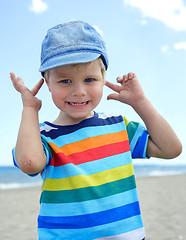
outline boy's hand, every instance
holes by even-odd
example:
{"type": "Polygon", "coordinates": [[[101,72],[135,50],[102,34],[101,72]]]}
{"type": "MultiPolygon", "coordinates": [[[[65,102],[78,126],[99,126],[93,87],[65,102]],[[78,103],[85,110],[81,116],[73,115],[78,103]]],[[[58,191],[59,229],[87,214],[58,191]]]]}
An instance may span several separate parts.
{"type": "Polygon", "coordinates": [[[118,93],[116,93],[110,94],[107,98],[108,100],[111,99],[119,101],[127,104],[133,107],[137,103],[144,100],[145,98],[145,96],[141,86],[135,74],[131,72],[121,77],[117,77],[117,82],[121,84],[121,86],[119,86],[110,82],[106,81],[105,85],[116,92],[118,93]]]}
{"type": "Polygon", "coordinates": [[[38,111],[40,110],[42,104],[41,100],[40,100],[34,96],[38,93],[38,92],[42,86],[44,82],[44,80],[42,79],[36,84],[32,90],[30,90],[25,86],[23,81],[21,77],[18,77],[16,78],[15,74],[11,72],[10,75],[10,77],[14,86],[14,87],[17,91],[21,93],[23,103],[23,107],[30,107],[38,111]]]}

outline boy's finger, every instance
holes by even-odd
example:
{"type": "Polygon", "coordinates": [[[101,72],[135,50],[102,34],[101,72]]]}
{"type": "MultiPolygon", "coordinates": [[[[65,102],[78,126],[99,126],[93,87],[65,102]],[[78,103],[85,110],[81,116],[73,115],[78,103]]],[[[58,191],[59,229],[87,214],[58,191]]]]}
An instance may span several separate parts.
{"type": "Polygon", "coordinates": [[[44,82],[44,81],[43,77],[33,88],[31,91],[31,92],[33,95],[34,97],[36,95],[42,86],[44,82]]]}
{"type": "Polygon", "coordinates": [[[123,82],[123,78],[121,77],[117,77],[117,79],[116,79],[118,83],[122,83],[123,82]]]}
{"type": "Polygon", "coordinates": [[[129,72],[128,75],[128,79],[133,79],[134,77],[134,73],[133,72],[129,72]]]}
{"type": "Polygon", "coordinates": [[[107,100],[115,100],[119,101],[119,94],[114,93],[112,94],[111,94],[107,96],[107,100]]]}
{"type": "Polygon", "coordinates": [[[12,82],[15,78],[15,75],[12,71],[10,74],[11,81],[12,79],[12,82]]]}
{"type": "Polygon", "coordinates": [[[106,80],[105,85],[114,91],[119,93],[121,91],[121,87],[108,81],[107,82],[106,80]]]}
{"type": "Polygon", "coordinates": [[[21,77],[17,77],[17,79],[15,75],[12,71],[10,74],[10,77],[14,86],[15,89],[21,93],[21,92],[25,86],[24,87],[24,83],[21,77]]]}

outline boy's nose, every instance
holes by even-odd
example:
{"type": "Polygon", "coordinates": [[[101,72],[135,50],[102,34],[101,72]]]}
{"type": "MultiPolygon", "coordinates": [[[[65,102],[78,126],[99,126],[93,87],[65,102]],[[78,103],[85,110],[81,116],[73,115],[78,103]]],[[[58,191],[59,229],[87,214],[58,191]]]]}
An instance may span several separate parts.
{"type": "Polygon", "coordinates": [[[82,97],[80,96],[85,96],[86,94],[86,92],[85,87],[80,84],[76,85],[75,85],[73,89],[73,96],[82,97]]]}

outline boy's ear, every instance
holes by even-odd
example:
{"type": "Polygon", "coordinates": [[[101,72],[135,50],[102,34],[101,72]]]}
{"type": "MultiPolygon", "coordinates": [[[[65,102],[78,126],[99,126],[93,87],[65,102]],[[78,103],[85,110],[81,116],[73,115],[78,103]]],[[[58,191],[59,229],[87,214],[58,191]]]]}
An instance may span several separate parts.
{"type": "Polygon", "coordinates": [[[48,79],[45,79],[45,81],[47,85],[50,92],[51,92],[50,85],[48,79]]]}

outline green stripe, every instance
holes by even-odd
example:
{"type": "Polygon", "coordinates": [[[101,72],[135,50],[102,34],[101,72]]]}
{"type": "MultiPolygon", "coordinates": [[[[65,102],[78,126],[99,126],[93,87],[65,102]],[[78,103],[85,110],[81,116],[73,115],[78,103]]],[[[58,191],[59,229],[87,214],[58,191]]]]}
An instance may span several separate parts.
{"type": "Polygon", "coordinates": [[[42,192],[40,202],[43,203],[65,203],[80,202],[89,200],[102,198],[110,196],[116,194],[131,190],[132,189],[136,188],[136,185],[134,175],[131,176],[114,182],[113,182],[94,187],[88,187],[77,189],[72,190],[54,191],[44,191],[42,192]]]}
{"type": "Polygon", "coordinates": [[[130,144],[131,142],[133,137],[138,127],[139,123],[131,121],[132,122],[129,122],[127,126],[127,130],[129,141],[130,144]]]}

